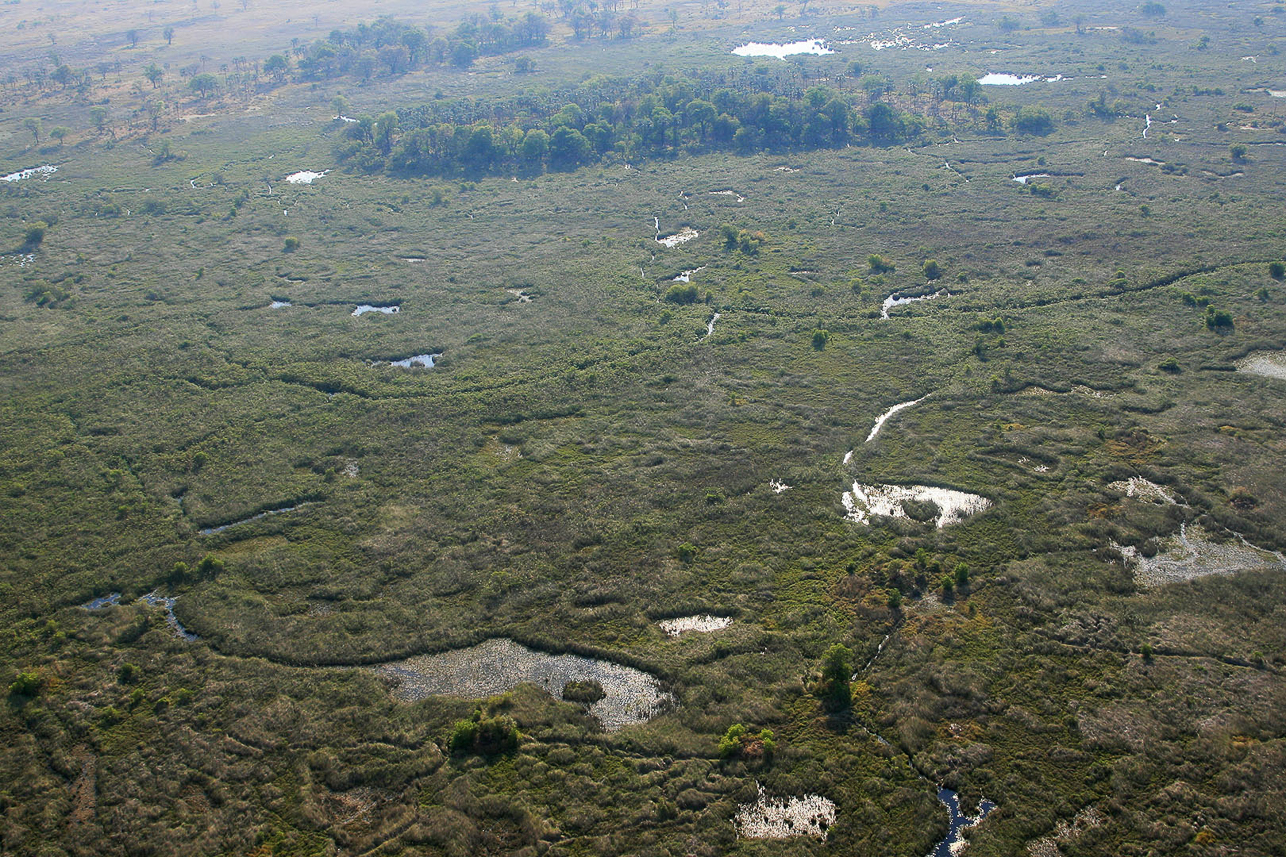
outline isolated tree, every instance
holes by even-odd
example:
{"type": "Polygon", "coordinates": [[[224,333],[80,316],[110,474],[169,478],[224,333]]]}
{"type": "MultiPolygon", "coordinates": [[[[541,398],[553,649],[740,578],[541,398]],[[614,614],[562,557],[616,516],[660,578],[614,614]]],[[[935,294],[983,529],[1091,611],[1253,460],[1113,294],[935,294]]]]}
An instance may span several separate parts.
{"type": "Polygon", "coordinates": [[[1166,7],[1159,3],[1155,2],[1145,2],[1140,8],[1140,13],[1146,17],[1164,17],[1167,13],[1166,7]]]}
{"type": "Polygon", "coordinates": [[[32,133],[35,141],[35,145],[39,144],[43,126],[41,119],[36,117],[29,117],[24,119],[22,124],[24,128],[32,133]]]}
{"type": "Polygon", "coordinates": [[[832,711],[839,711],[849,707],[851,700],[852,651],[842,644],[835,644],[829,648],[822,658],[821,679],[817,687],[817,695],[821,697],[826,708],[832,711]]]}
{"type": "Polygon", "coordinates": [[[109,115],[109,110],[105,107],[100,105],[96,105],[90,108],[90,118],[97,132],[101,134],[106,126],[109,115]]]}
{"type": "Polygon", "coordinates": [[[140,32],[136,29],[129,29],[126,35],[127,39],[130,43],[131,47],[136,47],[140,38],[140,32]]]}
{"type": "Polygon", "coordinates": [[[267,59],[263,65],[263,71],[278,81],[282,80],[289,69],[289,59],[285,56],[281,54],[274,54],[267,59]]]}
{"type": "Polygon", "coordinates": [[[157,88],[164,75],[163,69],[154,62],[148,65],[144,70],[144,75],[152,84],[154,89],[157,88]]]}
{"type": "Polygon", "coordinates": [[[218,88],[218,81],[214,74],[208,73],[201,73],[194,76],[189,82],[189,86],[192,91],[200,93],[202,97],[207,97],[218,88]]]}
{"type": "Polygon", "coordinates": [[[62,147],[64,137],[71,132],[67,126],[55,126],[49,132],[50,136],[58,141],[59,147],[62,147]]]}
{"type": "Polygon", "coordinates": [[[175,34],[175,30],[173,26],[166,26],[163,31],[163,36],[166,38],[167,46],[172,45],[172,40],[175,34]]]}
{"type": "Polygon", "coordinates": [[[922,270],[925,277],[930,281],[938,279],[942,276],[942,272],[938,263],[931,259],[924,262],[922,270]]]}
{"type": "Polygon", "coordinates": [[[1274,261],[1269,264],[1269,273],[1272,278],[1280,280],[1286,277],[1286,263],[1279,261],[1274,261]]]}
{"type": "Polygon", "coordinates": [[[338,94],[332,99],[331,106],[337,118],[343,116],[347,113],[349,107],[349,103],[346,97],[341,94],[338,94]]]}
{"type": "Polygon", "coordinates": [[[39,247],[44,240],[48,225],[45,221],[37,221],[29,223],[24,233],[24,238],[23,249],[29,250],[33,250],[39,247]]]}
{"type": "Polygon", "coordinates": [[[786,7],[784,4],[778,4],[774,9],[774,13],[778,14],[779,20],[783,20],[786,7]]]}
{"type": "Polygon", "coordinates": [[[1022,134],[1034,136],[1046,136],[1054,130],[1054,123],[1049,111],[1042,107],[1027,105],[1020,108],[1013,121],[1013,126],[1016,131],[1022,134]]]}

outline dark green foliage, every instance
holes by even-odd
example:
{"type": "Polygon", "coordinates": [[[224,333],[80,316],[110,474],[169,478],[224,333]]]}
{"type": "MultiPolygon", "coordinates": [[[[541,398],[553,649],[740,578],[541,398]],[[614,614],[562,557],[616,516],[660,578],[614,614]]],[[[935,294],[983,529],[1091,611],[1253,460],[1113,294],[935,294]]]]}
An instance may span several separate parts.
{"type": "Polygon", "coordinates": [[[838,643],[831,646],[823,657],[821,665],[821,675],[816,687],[816,693],[822,700],[828,711],[838,711],[848,708],[851,702],[850,680],[853,669],[853,652],[847,647],[838,643]]]}
{"type": "Polygon", "coordinates": [[[813,349],[819,351],[824,350],[829,340],[830,336],[829,331],[822,329],[817,329],[812,332],[811,342],[813,349]]]}
{"type": "Polygon", "coordinates": [[[1014,130],[1021,134],[1033,136],[1046,136],[1052,133],[1055,127],[1053,119],[1048,110],[1042,107],[1031,105],[1026,105],[1020,108],[1013,121],[1014,130]]]}
{"type": "Polygon", "coordinates": [[[45,221],[36,220],[28,224],[24,232],[22,249],[28,251],[34,250],[40,246],[44,240],[48,225],[45,221]]]}
{"type": "Polygon", "coordinates": [[[698,291],[697,286],[690,284],[675,284],[669,287],[664,295],[664,300],[668,302],[683,305],[687,305],[695,303],[698,299],[698,291]]]}
{"type": "Polygon", "coordinates": [[[724,759],[740,758],[748,760],[760,760],[771,761],[776,751],[777,747],[773,730],[765,728],[756,734],[748,730],[742,724],[738,723],[729,727],[719,741],[717,750],[720,757],[724,759]]]}
{"type": "Polygon", "coordinates": [[[29,670],[18,674],[15,680],[9,685],[9,693],[28,698],[37,696],[43,688],[45,683],[43,677],[37,672],[29,670]]]}
{"type": "Polygon", "coordinates": [[[289,236],[284,239],[283,252],[288,253],[293,253],[299,248],[300,242],[298,238],[294,236],[289,236]]]}
{"type": "Polygon", "coordinates": [[[1205,317],[1205,321],[1207,328],[1220,332],[1230,332],[1234,327],[1234,320],[1232,314],[1223,310],[1217,310],[1212,306],[1208,306],[1205,317]]]}
{"type": "Polygon", "coordinates": [[[868,267],[872,274],[890,273],[896,270],[893,262],[878,254],[872,253],[867,258],[868,267]]]}
{"type": "Polygon", "coordinates": [[[1286,263],[1279,261],[1274,261],[1269,264],[1268,270],[1269,274],[1272,278],[1280,280],[1286,277],[1286,263]]]}
{"type": "Polygon", "coordinates": [[[926,279],[932,281],[940,278],[943,273],[938,263],[934,260],[925,260],[922,271],[926,279]]]}
{"type": "Polygon", "coordinates": [[[1143,15],[1147,17],[1162,17],[1166,15],[1167,11],[1165,6],[1159,3],[1150,0],[1142,4],[1139,11],[1143,15]]]}
{"type": "Polygon", "coordinates": [[[507,716],[488,716],[478,707],[470,719],[463,719],[456,722],[448,739],[448,747],[451,752],[458,755],[475,754],[487,756],[513,752],[518,746],[518,731],[514,720],[507,716]]]}
{"type": "Polygon", "coordinates": [[[570,681],[565,684],[562,690],[562,698],[566,701],[590,705],[603,698],[606,694],[601,684],[593,679],[586,681],[570,681]]]}

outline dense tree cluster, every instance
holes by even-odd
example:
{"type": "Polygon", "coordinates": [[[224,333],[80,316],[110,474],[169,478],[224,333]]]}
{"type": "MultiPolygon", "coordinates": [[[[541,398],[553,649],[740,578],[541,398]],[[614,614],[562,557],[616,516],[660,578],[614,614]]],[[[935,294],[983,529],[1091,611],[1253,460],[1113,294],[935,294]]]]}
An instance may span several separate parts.
{"type": "Polygon", "coordinates": [[[819,85],[804,89],[744,78],[736,85],[717,85],[713,80],[655,76],[630,82],[593,80],[558,104],[546,96],[522,97],[492,108],[486,118],[473,118],[469,104],[431,105],[361,119],[347,126],[338,156],[364,169],[424,175],[536,174],[546,169],[570,170],[589,163],[671,156],[680,152],[730,151],[740,153],[838,148],[855,143],[894,144],[920,134],[925,120],[880,100],[819,85]]]}
{"type": "MultiPolygon", "coordinates": [[[[528,12],[511,20],[475,15],[462,22],[449,34],[435,36],[431,30],[383,18],[370,25],[364,23],[351,30],[331,32],[327,39],[316,42],[308,48],[297,63],[302,79],[317,80],[348,76],[369,78],[381,73],[400,74],[422,67],[449,65],[468,68],[479,56],[496,55],[545,44],[550,25],[543,16],[528,12]]],[[[289,67],[286,58],[278,56],[268,59],[277,66],[272,70],[265,64],[266,73],[283,72],[289,67]]]]}

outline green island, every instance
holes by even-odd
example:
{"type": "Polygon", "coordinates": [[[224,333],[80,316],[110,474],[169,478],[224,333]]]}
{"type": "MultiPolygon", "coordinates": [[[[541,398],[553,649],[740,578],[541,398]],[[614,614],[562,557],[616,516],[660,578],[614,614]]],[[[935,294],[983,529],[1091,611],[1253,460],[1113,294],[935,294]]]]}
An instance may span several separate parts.
{"type": "Polygon", "coordinates": [[[1286,842],[1286,10],[1283,0],[1241,2],[608,0],[290,3],[274,0],[158,0],[148,3],[6,0],[0,17],[0,667],[0,854],[52,855],[854,855],[888,857],[1281,854],[1286,842]]]}

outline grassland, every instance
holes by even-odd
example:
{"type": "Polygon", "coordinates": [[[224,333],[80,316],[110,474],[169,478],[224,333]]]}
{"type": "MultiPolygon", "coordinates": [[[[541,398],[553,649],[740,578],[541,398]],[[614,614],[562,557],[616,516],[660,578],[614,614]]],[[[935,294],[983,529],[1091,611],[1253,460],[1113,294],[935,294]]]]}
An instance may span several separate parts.
{"type": "Polygon", "coordinates": [[[153,9],[4,6],[0,26],[15,31],[0,123],[0,174],[52,163],[58,171],[0,184],[0,679],[13,685],[0,715],[0,849],[6,853],[393,854],[926,854],[947,830],[937,785],[999,805],[969,836],[969,854],[1020,854],[1088,810],[1098,821],[1057,844],[1062,854],[1275,853],[1286,841],[1280,775],[1286,751],[1282,566],[1143,588],[1122,556],[1188,527],[1286,552],[1282,381],[1234,371],[1247,354],[1286,350],[1286,287],[1269,266],[1286,254],[1286,137],[1281,3],[1229,8],[1171,1],[1159,17],[1127,5],[799,7],[640,4],[638,37],[579,40],[556,8],[546,46],[400,74],[269,80],[244,69],[385,13],[446,32],[474,9],[344,8],[301,22],[274,3],[153,9]],[[826,84],[863,114],[878,100],[914,119],[920,130],[893,144],[755,146],[749,153],[636,146],[573,170],[420,176],[341,163],[349,123],[333,118],[336,95],[351,116],[545,97],[599,75],[622,84],[724,74],[789,99],[826,84]],[[495,698],[401,701],[375,665],[495,638],[613,660],[655,674],[677,703],[651,722],[608,733],[578,705],[526,685],[495,698]],[[942,486],[984,495],[993,508],[942,530],[908,517],[849,523],[840,500],[853,481],[942,486]],[[827,838],[738,839],[731,819],[763,787],[770,796],[824,795],[839,807],[827,838]],[[517,726],[518,748],[489,755],[451,753],[454,724],[475,714],[517,726]],[[827,37],[837,53],[782,61],[731,57],[738,43],[827,37]],[[944,98],[942,78],[992,71],[1068,78],[983,89],[971,103],[944,98]],[[851,705],[823,705],[821,659],[836,642],[854,651],[851,705]],[[86,89],[27,79],[52,43],[77,70],[111,63],[86,89]],[[959,17],[940,50],[872,50],[869,40],[959,17]],[[735,723],[775,733],[774,754],[720,757],[718,739],[735,723]],[[718,632],[667,637],[658,620],[707,612],[735,620],[718,632]],[[1136,476],[1161,485],[1181,502],[1148,502],[1108,486],[1136,476]],[[189,644],[137,597],[168,592],[189,644]],[[1054,127],[1034,136],[1013,126],[1022,108],[1045,110],[1054,127]],[[177,69],[195,63],[220,77],[205,97],[177,69]],[[885,297],[948,292],[879,317],[885,297]],[[680,273],[689,271],[695,301],[665,300],[680,273]],[[389,361],[440,352],[433,369],[399,369],[389,361]],[[758,246],[727,246],[723,226],[764,237],[758,246]],[[929,395],[865,439],[883,411],[929,395]],[[121,605],[88,612],[78,605],[114,591],[121,605]],[[687,228],[700,235],[669,249],[655,239],[687,228]],[[397,314],[351,315],[359,304],[398,306],[397,314]],[[307,185],[284,181],[299,170],[330,171],[307,185]],[[154,91],[144,66],[173,63],[154,91]],[[888,77],[877,99],[863,80],[888,77]]]}

